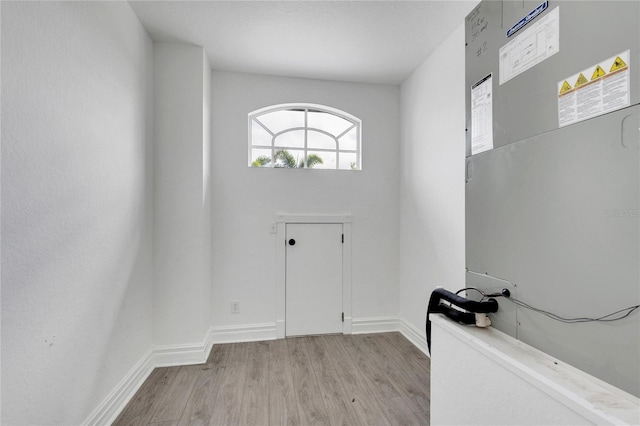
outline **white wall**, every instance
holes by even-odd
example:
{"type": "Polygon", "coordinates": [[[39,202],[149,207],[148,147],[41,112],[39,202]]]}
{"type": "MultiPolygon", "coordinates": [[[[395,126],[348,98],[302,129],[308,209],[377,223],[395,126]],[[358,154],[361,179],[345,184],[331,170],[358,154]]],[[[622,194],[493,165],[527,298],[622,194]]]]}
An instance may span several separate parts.
{"type": "Polygon", "coordinates": [[[399,163],[399,88],[394,86],[330,82],[222,72],[212,72],[212,142],[213,254],[212,324],[217,327],[254,324],[275,324],[276,315],[275,258],[275,234],[270,234],[270,225],[277,213],[308,214],[353,213],[353,240],[352,305],[354,319],[397,315],[398,191],[399,163]],[[316,170],[247,168],[247,114],[259,108],[277,103],[305,102],[325,105],[341,109],[363,120],[363,170],[359,172],[316,170]],[[231,300],[240,301],[240,314],[230,314],[231,300]]]}
{"type": "Polygon", "coordinates": [[[151,89],[152,43],[126,2],[2,2],[2,376],[2,424],[79,424],[152,346],[151,175],[151,89]]]}
{"type": "Polygon", "coordinates": [[[154,47],[155,146],[154,239],[154,344],[160,346],[202,343],[209,325],[210,295],[210,214],[209,157],[210,144],[209,95],[204,92],[209,87],[210,68],[201,46],[155,42],[154,47]]]}
{"type": "Polygon", "coordinates": [[[465,165],[464,28],[461,24],[418,69],[401,86],[402,138],[401,150],[400,203],[399,310],[401,319],[424,334],[427,302],[431,292],[437,285],[453,289],[464,287],[465,245],[464,169],[465,165]]]}

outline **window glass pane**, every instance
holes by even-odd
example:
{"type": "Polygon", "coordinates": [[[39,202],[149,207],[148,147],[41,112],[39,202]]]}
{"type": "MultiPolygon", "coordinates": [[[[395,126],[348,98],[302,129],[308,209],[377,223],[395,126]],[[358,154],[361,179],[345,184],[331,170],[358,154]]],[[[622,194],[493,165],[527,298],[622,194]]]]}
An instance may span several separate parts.
{"type": "Polygon", "coordinates": [[[249,167],[301,168],[306,167],[322,169],[362,169],[358,163],[361,157],[360,136],[360,125],[358,121],[353,122],[337,113],[326,111],[320,106],[290,104],[270,107],[278,109],[265,113],[249,114],[250,138],[249,148],[250,152],[249,167]]]}
{"type": "Polygon", "coordinates": [[[315,169],[336,169],[336,153],[334,152],[313,151],[309,151],[307,160],[309,165],[315,169]],[[316,159],[320,158],[321,162],[316,159]]]}
{"type": "Polygon", "coordinates": [[[338,116],[329,113],[317,111],[309,111],[308,116],[308,126],[312,128],[317,128],[328,132],[336,136],[338,136],[352,125],[352,123],[338,116]]]}
{"type": "Polygon", "coordinates": [[[344,170],[358,170],[356,161],[357,159],[355,153],[348,153],[340,152],[340,157],[339,161],[340,163],[338,168],[344,170]]]}
{"type": "Polygon", "coordinates": [[[271,158],[271,149],[255,149],[255,148],[251,150],[251,158],[250,167],[272,167],[271,158]]]}
{"type": "Polygon", "coordinates": [[[304,117],[304,111],[302,110],[297,111],[291,110],[281,110],[262,115],[257,117],[271,132],[276,133],[290,128],[303,127],[305,126],[304,117]]]}
{"type": "Polygon", "coordinates": [[[252,120],[251,134],[252,146],[271,146],[272,136],[261,126],[254,120],[252,120]]]}
{"type": "Polygon", "coordinates": [[[307,136],[307,147],[311,149],[328,149],[337,150],[337,145],[335,139],[323,133],[315,131],[309,130],[307,136]]]}
{"type": "Polygon", "coordinates": [[[281,149],[275,151],[275,163],[274,167],[285,168],[297,168],[301,163],[304,164],[304,150],[289,150],[281,149]]]}
{"type": "Polygon", "coordinates": [[[274,143],[276,147],[285,147],[304,148],[304,130],[295,130],[293,131],[286,132],[276,137],[274,143]]]}
{"type": "Polygon", "coordinates": [[[339,150],[357,150],[357,130],[355,127],[339,139],[339,150]]]}

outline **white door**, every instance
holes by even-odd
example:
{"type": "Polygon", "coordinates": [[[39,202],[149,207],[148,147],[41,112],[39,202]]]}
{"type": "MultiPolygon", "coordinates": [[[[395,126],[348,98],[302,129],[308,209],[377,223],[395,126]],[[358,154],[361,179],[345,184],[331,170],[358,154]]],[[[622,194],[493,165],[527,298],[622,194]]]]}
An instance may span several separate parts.
{"type": "Polygon", "coordinates": [[[342,224],[286,224],[286,305],[285,328],[287,336],[336,333],[342,333],[342,224]]]}

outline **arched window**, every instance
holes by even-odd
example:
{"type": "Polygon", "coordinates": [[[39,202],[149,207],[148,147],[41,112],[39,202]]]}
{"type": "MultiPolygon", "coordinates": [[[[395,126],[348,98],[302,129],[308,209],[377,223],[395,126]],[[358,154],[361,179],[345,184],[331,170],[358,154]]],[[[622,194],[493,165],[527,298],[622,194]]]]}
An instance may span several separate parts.
{"type": "Polygon", "coordinates": [[[260,109],[249,114],[249,149],[248,162],[250,167],[300,168],[361,170],[361,120],[349,114],[326,106],[307,104],[283,104],[260,109]]]}

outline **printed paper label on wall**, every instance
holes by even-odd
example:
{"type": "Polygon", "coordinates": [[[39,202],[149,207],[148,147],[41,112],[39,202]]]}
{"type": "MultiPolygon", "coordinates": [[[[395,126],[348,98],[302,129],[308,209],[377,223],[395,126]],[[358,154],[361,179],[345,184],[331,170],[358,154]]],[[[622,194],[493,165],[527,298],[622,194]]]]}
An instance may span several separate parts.
{"type": "Polygon", "coordinates": [[[559,52],[559,6],[558,6],[515,38],[499,49],[499,84],[501,85],[520,74],[555,54],[559,52]]]}
{"type": "Polygon", "coordinates": [[[474,84],[471,89],[471,154],[474,155],[487,150],[493,149],[493,128],[492,105],[492,74],[490,74],[474,84]]]}
{"type": "Polygon", "coordinates": [[[630,102],[630,50],[617,54],[562,80],[557,84],[558,102],[558,111],[559,127],[565,126],[585,120],[629,106],[630,102]]]}

